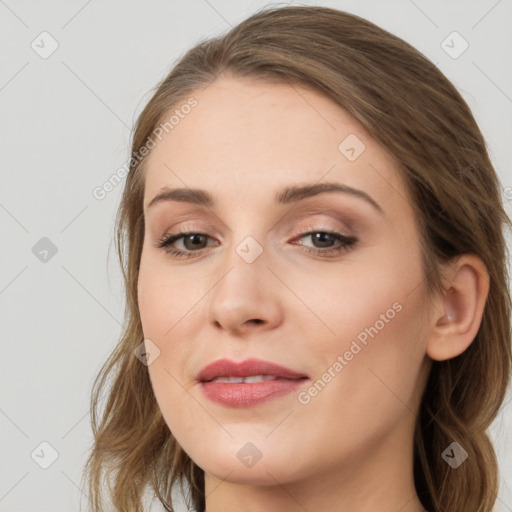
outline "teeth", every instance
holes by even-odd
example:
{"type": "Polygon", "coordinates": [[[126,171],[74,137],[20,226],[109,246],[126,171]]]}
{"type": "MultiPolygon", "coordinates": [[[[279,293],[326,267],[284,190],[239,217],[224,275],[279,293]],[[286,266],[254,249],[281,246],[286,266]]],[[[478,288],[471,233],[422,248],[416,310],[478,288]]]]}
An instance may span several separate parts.
{"type": "Polygon", "coordinates": [[[271,375],[253,375],[255,376],[241,377],[220,377],[214,378],[211,382],[235,383],[253,383],[266,381],[271,380],[276,380],[278,377],[271,375]]]}
{"type": "Polygon", "coordinates": [[[245,378],[244,377],[244,382],[250,383],[257,382],[267,381],[271,380],[275,380],[278,378],[277,377],[270,375],[256,375],[254,376],[249,376],[245,378]]]}
{"type": "Polygon", "coordinates": [[[244,382],[244,378],[240,377],[216,377],[218,378],[214,378],[211,382],[215,382],[234,383],[242,383],[244,382]]]}

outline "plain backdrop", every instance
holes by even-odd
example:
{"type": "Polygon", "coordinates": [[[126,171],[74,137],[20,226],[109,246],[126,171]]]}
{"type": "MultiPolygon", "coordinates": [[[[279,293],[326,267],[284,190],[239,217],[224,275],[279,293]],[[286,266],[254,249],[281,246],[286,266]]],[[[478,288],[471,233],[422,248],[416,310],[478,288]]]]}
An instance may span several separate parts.
{"type": "MultiPolygon", "coordinates": [[[[166,75],[174,61],[201,38],[223,32],[268,3],[244,0],[137,1],[76,0],[70,1],[0,0],[0,36],[3,53],[0,75],[2,184],[0,198],[2,245],[0,273],[1,331],[0,441],[1,445],[0,511],[78,511],[87,489],[80,489],[82,467],[90,447],[89,400],[92,381],[119,338],[124,306],[119,267],[111,244],[114,216],[122,188],[122,183],[100,201],[93,196],[94,188],[102,185],[128,158],[130,129],[157,82],[166,75]]],[[[507,211],[512,214],[511,134],[512,92],[512,4],[511,0],[454,1],[411,0],[379,1],[344,0],[301,3],[334,7],[358,14],[405,39],[431,59],[460,90],[479,123],[502,182],[507,211]]],[[[501,470],[501,489],[497,512],[512,511],[512,403],[509,399],[492,428],[501,470]]]]}

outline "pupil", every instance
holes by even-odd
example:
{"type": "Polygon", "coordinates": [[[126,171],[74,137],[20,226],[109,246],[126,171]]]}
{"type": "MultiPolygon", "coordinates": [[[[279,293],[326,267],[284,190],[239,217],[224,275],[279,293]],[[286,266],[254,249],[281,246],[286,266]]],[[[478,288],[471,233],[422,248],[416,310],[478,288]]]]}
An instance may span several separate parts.
{"type": "Polygon", "coordinates": [[[332,239],[332,235],[327,233],[321,232],[319,233],[315,233],[313,237],[316,242],[319,242],[321,247],[329,247],[331,244],[333,240],[332,239]]]}
{"type": "Polygon", "coordinates": [[[198,248],[198,244],[199,246],[201,242],[202,235],[194,234],[195,235],[190,235],[186,237],[184,241],[187,248],[187,249],[191,249],[198,248]],[[191,247],[187,247],[187,241],[191,241],[191,247]]]}

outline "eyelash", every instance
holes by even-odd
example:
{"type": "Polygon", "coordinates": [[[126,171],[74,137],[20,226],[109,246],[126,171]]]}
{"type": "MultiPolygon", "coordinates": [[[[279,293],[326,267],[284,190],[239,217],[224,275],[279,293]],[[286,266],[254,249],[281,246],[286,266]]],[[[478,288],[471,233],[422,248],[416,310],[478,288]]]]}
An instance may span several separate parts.
{"type": "MultiPolygon", "coordinates": [[[[353,249],[357,241],[355,237],[351,236],[347,236],[337,232],[318,230],[314,230],[311,228],[306,228],[299,231],[300,238],[319,233],[330,235],[334,236],[335,239],[343,244],[336,248],[317,249],[309,247],[303,246],[305,251],[311,254],[325,256],[334,256],[353,249]]],[[[204,233],[192,231],[183,231],[175,233],[167,233],[153,246],[162,249],[173,257],[186,259],[194,257],[194,253],[201,253],[205,248],[195,251],[184,251],[169,247],[172,243],[182,238],[192,235],[198,235],[208,237],[208,235],[204,233]]]]}

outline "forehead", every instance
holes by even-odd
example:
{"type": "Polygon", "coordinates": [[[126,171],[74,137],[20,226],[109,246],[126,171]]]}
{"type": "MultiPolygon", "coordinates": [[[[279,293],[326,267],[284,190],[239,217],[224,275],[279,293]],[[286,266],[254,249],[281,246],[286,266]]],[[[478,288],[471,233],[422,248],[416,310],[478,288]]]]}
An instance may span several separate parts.
{"type": "Polygon", "coordinates": [[[162,150],[166,151],[181,148],[181,154],[189,159],[212,150],[219,156],[230,153],[234,158],[240,153],[258,154],[258,160],[266,154],[274,157],[279,153],[286,153],[288,158],[300,158],[315,148],[317,155],[319,151],[336,150],[341,136],[357,132],[362,139],[370,137],[357,121],[329,98],[315,91],[296,84],[274,84],[242,78],[224,77],[191,94],[198,104],[174,126],[164,145],[154,151],[155,158],[162,150]]]}
{"type": "MultiPolygon", "coordinates": [[[[325,179],[360,188],[364,187],[379,196],[388,183],[403,190],[393,157],[375,141],[357,120],[332,100],[318,92],[298,84],[276,84],[236,77],[224,77],[189,95],[197,101],[197,105],[180,116],[179,121],[156,145],[146,162],[146,202],[163,187],[181,187],[204,188],[240,198],[249,193],[253,196],[266,194],[273,200],[273,192],[288,184],[318,182],[325,179]],[[352,146],[357,153],[355,160],[350,152],[352,146]]],[[[177,104],[170,114],[180,108],[177,104]]]]}

